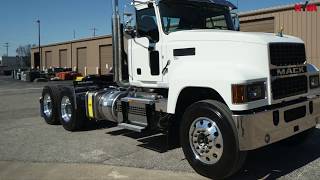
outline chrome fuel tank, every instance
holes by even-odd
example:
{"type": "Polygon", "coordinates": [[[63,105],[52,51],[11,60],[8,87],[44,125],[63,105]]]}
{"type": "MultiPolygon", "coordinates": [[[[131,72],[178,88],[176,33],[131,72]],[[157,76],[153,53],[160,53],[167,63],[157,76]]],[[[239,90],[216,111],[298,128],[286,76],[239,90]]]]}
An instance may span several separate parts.
{"type": "Polygon", "coordinates": [[[86,95],[86,112],[87,116],[89,119],[102,120],[107,120],[112,121],[118,123],[120,123],[117,117],[117,101],[120,101],[119,100],[127,95],[127,91],[121,91],[117,89],[104,89],[104,90],[92,92],[88,92],[86,95]]]}

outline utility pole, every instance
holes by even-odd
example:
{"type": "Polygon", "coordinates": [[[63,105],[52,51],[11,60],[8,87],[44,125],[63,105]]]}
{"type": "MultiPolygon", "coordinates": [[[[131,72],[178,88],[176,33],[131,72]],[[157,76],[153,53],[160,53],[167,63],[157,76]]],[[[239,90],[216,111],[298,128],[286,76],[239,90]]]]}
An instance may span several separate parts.
{"type": "Polygon", "coordinates": [[[42,64],[42,60],[40,59],[42,59],[41,44],[41,31],[40,20],[35,21],[37,22],[38,26],[38,46],[39,54],[40,58],[39,56],[40,64],[42,64]]]}
{"type": "Polygon", "coordinates": [[[98,29],[94,27],[95,28],[90,29],[93,30],[93,37],[97,36],[96,35],[96,31],[98,31],[98,29]]]}
{"type": "Polygon", "coordinates": [[[4,43],[3,47],[7,48],[6,49],[6,55],[8,58],[9,54],[9,51],[8,53],[9,49],[9,43],[7,42],[8,43],[4,43]]]}
{"type": "Polygon", "coordinates": [[[73,30],[73,39],[76,39],[76,32],[77,31],[73,30]]]}

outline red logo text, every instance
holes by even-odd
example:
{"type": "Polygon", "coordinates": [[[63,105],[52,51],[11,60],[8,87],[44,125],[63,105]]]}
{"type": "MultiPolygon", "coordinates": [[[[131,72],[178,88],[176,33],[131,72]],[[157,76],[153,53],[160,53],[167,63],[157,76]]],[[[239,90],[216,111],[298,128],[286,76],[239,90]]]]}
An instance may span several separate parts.
{"type": "Polygon", "coordinates": [[[304,11],[311,12],[315,12],[319,9],[318,8],[316,4],[309,4],[308,0],[305,4],[296,4],[295,7],[295,11],[298,12],[306,12],[304,11]]]}

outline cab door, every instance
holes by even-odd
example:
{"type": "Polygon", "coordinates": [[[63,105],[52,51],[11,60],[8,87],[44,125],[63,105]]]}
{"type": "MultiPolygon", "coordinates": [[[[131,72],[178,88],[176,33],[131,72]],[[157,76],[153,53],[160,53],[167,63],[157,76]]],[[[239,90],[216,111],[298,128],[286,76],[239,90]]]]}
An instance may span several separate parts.
{"type": "Polygon", "coordinates": [[[162,81],[162,76],[161,69],[162,63],[160,62],[161,50],[162,47],[159,41],[159,28],[158,28],[156,15],[154,7],[149,5],[148,7],[141,9],[137,10],[136,12],[137,32],[137,36],[130,40],[131,46],[131,70],[134,81],[140,81],[146,83],[154,83],[162,81]]]}

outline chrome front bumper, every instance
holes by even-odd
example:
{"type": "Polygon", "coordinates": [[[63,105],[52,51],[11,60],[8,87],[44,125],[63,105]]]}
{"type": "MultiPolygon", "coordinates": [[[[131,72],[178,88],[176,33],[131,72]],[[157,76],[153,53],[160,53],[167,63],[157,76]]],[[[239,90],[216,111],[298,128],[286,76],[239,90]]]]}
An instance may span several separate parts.
{"type": "Polygon", "coordinates": [[[239,142],[240,150],[251,150],[259,148],[279,141],[287,138],[316,126],[320,121],[320,98],[315,96],[315,97],[310,98],[306,101],[299,103],[283,107],[257,113],[252,114],[240,115],[232,115],[237,127],[239,142]],[[306,107],[305,116],[297,119],[290,122],[285,122],[285,111],[288,115],[291,109],[306,107]],[[274,123],[274,112],[279,111],[279,123],[274,123]],[[313,107],[310,107],[310,102],[313,102],[313,107]],[[310,109],[314,111],[311,113],[310,109]]]}

